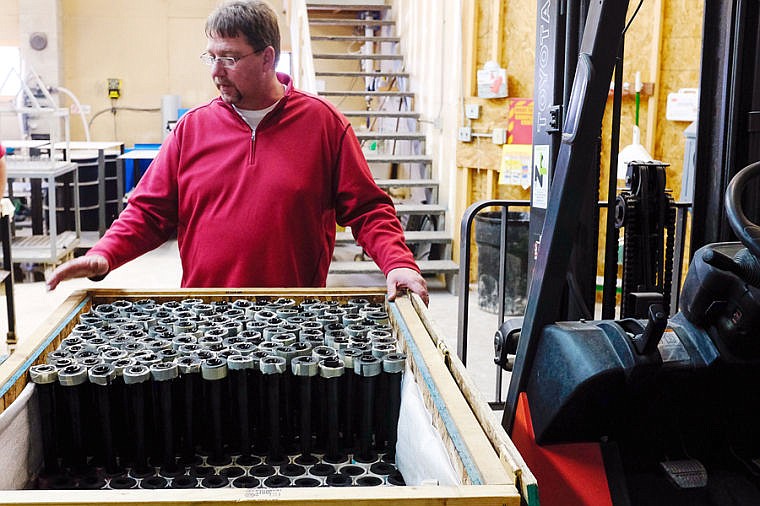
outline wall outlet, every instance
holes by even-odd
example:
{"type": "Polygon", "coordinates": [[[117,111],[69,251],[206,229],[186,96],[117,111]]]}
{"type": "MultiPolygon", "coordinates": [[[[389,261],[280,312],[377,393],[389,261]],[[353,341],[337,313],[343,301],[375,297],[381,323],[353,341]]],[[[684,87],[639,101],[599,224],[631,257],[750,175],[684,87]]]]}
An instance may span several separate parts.
{"type": "Polygon", "coordinates": [[[465,108],[465,114],[468,119],[477,119],[479,118],[480,106],[479,104],[467,104],[465,108]]]}
{"type": "Polygon", "coordinates": [[[120,98],[121,90],[121,86],[122,84],[121,79],[115,78],[107,78],[108,92],[108,97],[111,99],[116,99],[120,98]]]}
{"type": "Polygon", "coordinates": [[[507,140],[507,132],[505,128],[494,128],[492,132],[492,143],[499,145],[505,144],[507,140]]]}
{"type": "Polygon", "coordinates": [[[467,126],[462,126],[464,127],[459,127],[458,136],[458,140],[462,142],[471,142],[472,138],[472,132],[471,127],[467,126]]]}

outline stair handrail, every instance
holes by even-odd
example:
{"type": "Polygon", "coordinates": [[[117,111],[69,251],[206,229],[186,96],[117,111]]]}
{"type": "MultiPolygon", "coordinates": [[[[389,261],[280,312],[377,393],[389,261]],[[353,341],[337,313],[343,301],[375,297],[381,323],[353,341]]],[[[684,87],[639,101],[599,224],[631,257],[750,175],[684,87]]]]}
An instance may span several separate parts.
{"type": "Polygon", "coordinates": [[[298,88],[309,93],[318,94],[317,89],[308,16],[308,11],[305,0],[287,0],[289,24],[291,39],[291,58],[294,83],[298,88]]]}

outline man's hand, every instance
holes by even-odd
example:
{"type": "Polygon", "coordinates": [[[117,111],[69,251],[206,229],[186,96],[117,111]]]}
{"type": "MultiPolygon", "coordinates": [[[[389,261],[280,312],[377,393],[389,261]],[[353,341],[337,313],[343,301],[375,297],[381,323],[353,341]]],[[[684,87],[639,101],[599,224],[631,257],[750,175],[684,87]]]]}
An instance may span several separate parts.
{"type": "Polygon", "coordinates": [[[406,288],[419,295],[427,307],[429,303],[429,296],[426,282],[419,272],[409,268],[397,268],[390,271],[386,278],[388,301],[394,301],[400,290],[406,288]]]}
{"type": "Polygon", "coordinates": [[[68,279],[82,277],[92,277],[104,275],[109,271],[109,265],[107,260],[102,256],[96,254],[92,254],[76,258],[61,265],[55,269],[47,283],[47,290],[54,290],[60,282],[68,279]]]}

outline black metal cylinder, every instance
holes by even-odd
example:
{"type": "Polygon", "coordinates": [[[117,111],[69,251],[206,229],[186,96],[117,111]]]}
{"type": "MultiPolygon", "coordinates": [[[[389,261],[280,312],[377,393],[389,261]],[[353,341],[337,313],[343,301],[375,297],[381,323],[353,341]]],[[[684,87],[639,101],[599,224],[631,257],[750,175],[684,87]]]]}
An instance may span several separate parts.
{"type": "Polygon", "coordinates": [[[129,411],[125,395],[125,385],[123,377],[123,371],[127,368],[137,364],[132,358],[127,357],[115,360],[111,363],[114,367],[115,377],[111,388],[112,392],[113,430],[114,443],[119,457],[120,464],[123,468],[130,459],[133,445],[128,435],[127,414],[129,411]]]}
{"type": "Polygon", "coordinates": [[[361,356],[362,352],[354,348],[347,348],[339,351],[339,356],[342,360],[346,371],[342,377],[342,396],[343,402],[341,406],[341,429],[343,437],[343,446],[346,452],[353,453],[357,445],[355,440],[356,426],[356,406],[358,378],[354,370],[354,362],[361,356]]]}
{"type": "Polygon", "coordinates": [[[265,415],[266,411],[267,399],[264,383],[264,379],[261,369],[261,361],[269,356],[266,352],[258,350],[250,355],[254,363],[252,374],[249,376],[250,384],[249,389],[255,402],[249,403],[253,434],[254,453],[261,454],[265,453],[267,446],[267,433],[265,415]]]}
{"type": "Polygon", "coordinates": [[[151,366],[150,370],[152,379],[153,405],[155,434],[160,447],[159,456],[162,471],[170,473],[177,470],[175,455],[174,410],[174,394],[173,389],[179,374],[178,365],[172,362],[162,362],[151,366]]]}
{"type": "Polygon", "coordinates": [[[58,370],[55,366],[48,364],[33,365],[29,370],[30,379],[36,386],[38,404],[40,412],[40,420],[42,439],[43,465],[43,473],[52,474],[59,471],[59,465],[58,460],[59,454],[56,439],[56,384],[58,380],[58,370]]]}
{"type": "Polygon", "coordinates": [[[330,462],[338,462],[343,460],[343,455],[340,449],[340,442],[339,438],[340,432],[340,401],[339,389],[342,377],[345,373],[344,363],[338,357],[330,357],[319,362],[319,372],[324,384],[326,397],[323,401],[326,405],[326,422],[327,442],[325,459],[330,462]]]}
{"type": "Polygon", "coordinates": [[[232,415],[233,419],[233,430],[237,436],[237,453],[242,456],[250,456],[252,447],[249,399],[251,395],[249,391],[249,377],[253,372],[255,364],[252,357],[238,354],[228,356],[227,363],[229,374],[230,397],[233,401],[232,415]]]}
{"type": "Polygon", "coordinates": [[[195,459],[197,440],[197,435],[200,425],[201,410],[197,408],[198,400],[201,396],[200,382],[201,378],[200,373],[201,361],[194,357],[187,356],[177,360],[180,377],[181,405],[182,415],[181,444],[182,448],[181,452],[182,460],[186,465],[192,464],[195,459]]]}
{"type": "Polygon", "coordinates": [[[311,409],[312,403],[314,379],[318,372],[318,362],[313,356],[300,356],[294,358],[291,362],[291,368],[297,382],[297,387],[299,395],[298,410],[300,453],[305,456],[311,455],[313,447],[312,440],[313,435],[312,424],[312,413],[311,409]]]}
{"type": "Polygon", "coordinates": [[[133,448],[132,463],[132,474],[136,476],[149,473],[147,449],[147,427],[149,417],[146,416],[147,386],[151,375],[148,367],[142,364],[137,364],[124,369],[123,373],[125,396],[128,408],[127,414],[133,448]]]}
{"type": "Polygon", "coordinates": [[[113,475],[119,472],[116,456],[116,451],[113,434],[113,405],[112,385],[117,373],[113,365],[102,363],[91,368],[88,372],[88,377],[90,382],[97,415],[98,433],[100,437],[98,448],[100,453],[99,457],[108,475],[113,475]]]}
{"type": "Polygon", "coordinates": [[[385,375],[387,380],[387,407],[385,420],[386,422],[386,443],[385,448],[386,454],[386,458],[391,457],[395,458],[398,422],[401,402],[401,396],[402,380],[405,368],[406,359],[406,355],[399,353],[392,353],[385,356],[383,360],[383,375],[385,375]]]}
{"type": "MultiPolygon", "coordinates": [[[[274,349],[274,354],[285,359],[285,371],[281,379],[281,393],[280,397],[281,405],[280,416],[282,425],[281,429],[284,442],[289,445],[295,440],[296,432],[295,428],[297,417],[295,411],[297,405],[295,401],[297,391],[291,370],[291,366],[292,360],[298,356],[298,351],[291,346],[280,345],[274,349]]],[[[276,334],[275,337],[283,334],[276,334]]]]}
{"type": "Polygon", "coordinates": [[[361,393],[360,402],[359,447],[359,452],[355,459],[362,462],[372,462],[377,458],[372,449],[373,445],[373,420],[377,380],[382,370],[382,362],[377,358],[369,354],[364,354],[354,361],[354,371],[360,378],[360,389],[361,393]]]}
{"type": "Polygon", "coordinates": [[[223,382],[227,377],[227,364],[225,358],[213,357],[202,362],[201,373],[203,381],[204,407],[210,422],[209,427],[209,439],[208,443],[210,455],[208,460],[209,464],[217,466],[229,463],[229,459],[224,452],[223,414],[222,410],[223,382]]]}
{"type": "Polygon", "coordinates": [[[261,371],[264,377],[264,384],[267,395],[268,402],[267,406],[269,435],[268,458],[270,464],[274,461],[280,462],[285,458],[282,447],[280,424],[280,413],[281,381],[286,369],[286,361],[283,357],[270,356],[261,360],[260,365],[261,371]]]}
{"type": "Polygon", "coordinates": [[[87,457],[84,445],[84,391],[87,380],[87,370],[79,364],[72,364],[59,371],[58,376],[59,383],[62,387],[63,396],[68,414],[69,427],[68,440],[70,444],[69,449],[69,454],[64,456],[71,470],[76,473],[83,472],[87,464],[87,457]]]}

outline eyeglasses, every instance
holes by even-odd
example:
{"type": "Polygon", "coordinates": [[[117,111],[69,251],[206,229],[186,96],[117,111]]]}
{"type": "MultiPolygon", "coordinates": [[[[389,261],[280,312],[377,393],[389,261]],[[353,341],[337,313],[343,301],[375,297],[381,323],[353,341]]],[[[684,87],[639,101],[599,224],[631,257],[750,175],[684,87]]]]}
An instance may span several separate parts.
{"type": "Polygon", "coordinates": [[[201,62],[211,67],[216,63],[220,63],[225,68],[234,68],[240,60],[248,56],[262,52],[266,48],[263,48],[239,57],[223,56],[212,56],[207,52],[201,53],[200,58],[201,62]]]}

